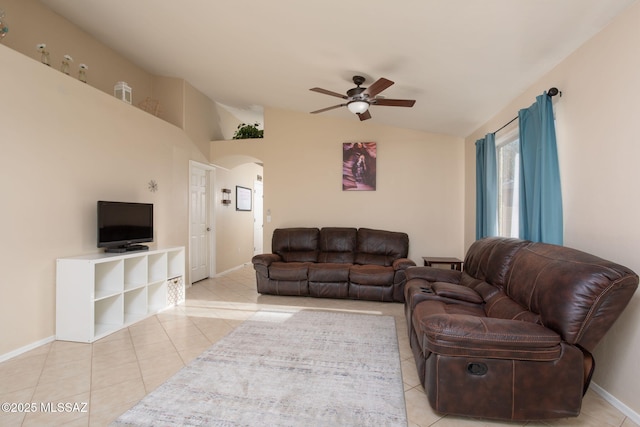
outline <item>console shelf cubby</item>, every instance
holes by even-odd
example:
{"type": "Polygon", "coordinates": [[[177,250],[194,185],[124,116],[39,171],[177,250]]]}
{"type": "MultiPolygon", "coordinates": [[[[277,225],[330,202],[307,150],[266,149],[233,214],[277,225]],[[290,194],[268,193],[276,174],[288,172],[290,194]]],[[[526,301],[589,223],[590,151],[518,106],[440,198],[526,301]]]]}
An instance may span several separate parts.
{"type": "Polygon", "coordinates": [[[184,247],[115,254],[102,253],[76,257],[58,259],[56,270],[56,339],[90,343],[169,307],[184,301],[185,257],[184,247]]]}

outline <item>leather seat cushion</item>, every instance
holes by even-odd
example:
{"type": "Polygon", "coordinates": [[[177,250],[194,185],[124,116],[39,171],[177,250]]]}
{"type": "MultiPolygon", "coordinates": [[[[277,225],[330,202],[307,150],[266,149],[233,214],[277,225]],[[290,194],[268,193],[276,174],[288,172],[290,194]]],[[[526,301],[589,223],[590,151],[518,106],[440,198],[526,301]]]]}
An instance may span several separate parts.
{"type": "Polygon", "coordinates": [[[350,267],[349,278],[350,282],[362,285],[381,286],[388,286],[393,283],[395,273],[392,267],[388,267],[376,265],[354,265],[350,267]]]}
{"type": "Polygon", "coordinates": [[[440,301],[422,301],[415,306],[412,320],[424,355],[433,352],[437,354],[453,356],[480,357],[527,360],[556,360],[560,355],[560,336],[555,332],[540,325],[525,322],[502,319],[487,318],[481,308],[455,304],[447,304],[440,301]]]}
{"type": "Polygon", "coordinates": [[[289,281],[302,280],[306,280],[308,275],[309,264],[300,262],[273,262],[269,268],[269,278],[276,280],[285,280],[289,281]]]}
{"type": "Polygon", "coordinates": [[[347,282],[349,278],[349,271],[352,264],[334,263],[320,263],[316,264],[310,264],[308,273],[309,281],[316,282],[347,282]]]}
{"type": "Polygon", "coordinates": [[[422,335],[425,331],[420,327],[424,324],[422,320],[432,315],[440,314],[461,315],[468,315],[480,317],[486,317],[482,305],[468,305],[455,303],[451,304],[435,300],[424,300],[417,303],[413,311],[413,319],[417,329],[417,334],[422,335]]]}
{"type": "Polygon", "coordinates": [[[540,316],[537,314],[530,311],[514,301],[506,295],[503,291],[499,291],[485,302],[485,312],[488,317],[526,321],[532,323],[540,323],[540,316]]]}

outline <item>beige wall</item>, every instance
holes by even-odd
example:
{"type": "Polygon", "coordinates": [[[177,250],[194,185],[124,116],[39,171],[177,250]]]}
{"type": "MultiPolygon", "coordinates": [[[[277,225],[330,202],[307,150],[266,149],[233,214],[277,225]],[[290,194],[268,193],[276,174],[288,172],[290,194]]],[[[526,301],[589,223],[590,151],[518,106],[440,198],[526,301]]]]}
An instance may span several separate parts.
{"type": "Polygon", "coordinates": [[[45,43],[50,54],[50,67],[59,71],[63,56],[68,53],[73,59],[70,76],[77,79],[79,64],[84,63],[88,66],[88,84],[113,96],[113,87],[117,81],[126,81],[132,88],[134,106],[152,95],[153,76],[130,61],[126,59],[67,20],[44,6],[36,0],[4,0],[0,5],[5,11],[10,30],[2,43],[40,62],[40,55],[35,48],[38,43],[45,43]]]}
{"type": "Polygon", "coordinates": [[[224,168],[231,169],[244,163],[262,162],[264,158],[266,149],[270,147],[264,143],[265,139],[241,139],[239,140],[226,140],[212,141],[211,146],[211,162],[224,168]]]}
{"type": "MultiPolygon", "coordinates": [[[[620,263],[640,273],[640,227],[637,220],[637,213],[640,208],[640,193],[637,188],[637,164],[640,157],[639,125],[640,107],[638,100],[640,93],[640,3],[636,3],[609,26],[584,45],[510,104],[504,110],[466,140],[465,159],[466,177],[465,248],[472,243],[475,233],[475,140],[488,132],[494,131],[517,114],[517,110],[529,106],[537,95],[552,86],[557,86],[564,94],[556,103],[557,135],[562,185],[565,233],[565,245],[581,249],[620,263]]],[[[634,411],[640,414],[640,369],[636,361],[640,346],[640,295],[636,295],[623,315],[596,350],[596,369],[594,381],[634,411]]]]}
{"type": "Polygon", "coordinates": [[[7,207],[0,212],[0,223],[11,229],[3,232],[4,241],[12,243],[0,250],[3,265],[11,266],[2,293],[4,302],[0,302],[0,320],[4,325],[16,323],[19,327],[5,329],[0,337],[0,357],[50,337],[55,334],[55,258],[95,251],[95,201],[102,199],[153,202],[155,207],[156,245],[188,245],[188,160],[207,161],[210,140],[220,134],[216,108],[214,103],[182,79],[153,76],[135,65],[34,0],[8,1],[2,4],[12,28],[0,47],[1,81],[12,83],[3,87],[3,99],[11,99],[0,107],[2,195],[7,207]],[[117,80],[125,80],[133,87],[134,105],[130,106],[113,98],[113,86],[117,80]],[[149,96],[161,100],[160,119],[134,107],[149,96]],[[51,67],[42,66],[36,44],[45,42],[50,53],[51,67]],[[74,59],[69,77],[58,71],[63,54],[70,54],[74,59]],[[89,64],[88,85],[77,81],[77,67],[81,63],[89,64]],[[148,193],[147,183],[152,179],[159,183],[158,193],[148,193]]]}
{"type": "Polygon", "coordinates": [[[220,138],[222,134],[219,127],[219,119],[216,106],[211,100],[192,86],[189,82],[184,81],[184,100],[182,104],[184,107],[184,124],[183,128],[192,141],[194,141],[202,153],[208,158],[210,157],[210,141],[215,140],[220,138]]]}
{"type": "Polygon", "coordinates": [[[154,97],[159,102],[158,117],[183,129],[185,125],[184,103],[185,97],[185,80],[173,77],[155,76],[153,79],[154,97]]]}
{"type": "Polygon", "coordinates": [[[241,164],[231,169],[218,168],[215,172],[214,198],[215,218],[216,249],[216,272],[220,273],[230,270],[250,261],[253,255],[254,241],[254,209],[253,202],[251,211],[236,211],[236,186],[253,189],[257,176],[263,174],[263,167],[251,162],[241,164]],[[222,205],[222,188],[231,189],[231,205],[222,205]]]}
{"type": "Polygon", "coordinates": [[[408,232],[410,239],[410,257],[421,264],[421,256],[432,255],[463,256],[463,250],[463,141],[458,138],[378,125],[374,121],[360,122],[354,117],[338,118],[267,108],[265,112],[265,136],[264,141],[238,144],[215,142],[212,149],[212,161],[216,164],[216,158],[232,158],[233,148],[237,154],[264,160],[264,211],[270,210],[272,219],[270,223],[265,222],[264,241],[265,251],[270,251],[271,234],[276,227],[309,226],[315,227],[332,226],[367,227],[408,232]],[[377,178],[377,191],[342,191],[342,142],[372,141],[378,143],[377,178]]]}
{"type": "Polygon", "coordinates": [[[222,273],[239,266],[250,261],[253,255],[253,212],[235,212],[235,186],[239,185],[253,189],[257,175],[264,175],[262,163],[264,145],[263,140],[253,139],[246,140],[224,140],[212,141],[210,145],[211,157],[210,161],[216,168],[214,182],[214,210],[216,241],[215,257],[216,273],[222,273]],[[222,188],[231,189],[231,205],[222,206],[222,188]]]}
{"type": "Polygon", "coordinates": [[[79,63],[86,63],[89,67],[87,84],[113,96],[113,88],[116,82],[125,81],[132,87],[133,105],[142,108],[145,101],[159,101],[159,111],[157,116],[185,130],[205,156],[209,156],[209,141],[222,138],[216,104],[183,79],[174,77],[154,76],[111,49],[75,25],[46,7],[36,0],[7,0],[0,5],[5,10],[10,27],[10,32],[3,41],[5,45],[14,49],[35,60],[40,62],[40,54],[36,49],[37,44],[46,42],[52,69],[59,71],[63,55],[68,54],[73,57],[70,76],[77,80],[79,63]]]}
{"type": "Polygon", "coordinates": [[[236,131],[238,127],[242,122],[239,118],[233,115],[229,110],[218,104],[217,103],[216,107],[218,114],[220,118],[221,136],[215,139],[220,140],[231,140],[236,131]]]}
{"type": "MultiPolygon", "coordinates": [[[[264,250],[269,253],[273,230],[278,227],[308,226],[313,227],[333,226],[366,227],[408,232],[410,240],[410,256],[417,264],[422,264],[421,256],[432,255],[463,256],[463,175],[463,140],[458,138],[378,125],[373,122],[359,122],[356,117],[337,118],[266,108],[265,113],[265,138],[261,140],[237,141],[214,141],[211,145],[211,163],[232,169],[249,162],[264,161],[264,250]],[[377,180],[377,191],[342,191],[342,142],[372,141],[378,143],[377,180]],[[266,222],[267,210],[271,212],[272,222],[266,222]]],[[[224,259],[232,255],[224,244],[227,239],[218,238],[217,271],[223,271],[226,266],[234,267],[251,258],[224,259]]],[[[218,230],[225,226],[226,216],[218,216],[218,230]]],[[[217,171],[216,176],[225,176],[225,172],[217,171]]]]}
{"type": "Polygon", "coordinates": [[[3,98],[12,101],[0,103],[1,154],[0,159],[0,192],[2,199],[0,218],[3,244],[0,249],[4,278],[0,283],[0,324],[11,327],[0,328],[0,356],[55,334],[55,258],[96,252],[96,200],[113,200],[151,202],[155,207],[155,244],[162,246],[188,245],[188,160],[206,160],[182,130],[157,118],[10,49],[0,45],[0,81],[12,81],[3,87],[3,98]],[[153,178],[160,188],[156,193],[149,192],[147,184],[153,178]]]}

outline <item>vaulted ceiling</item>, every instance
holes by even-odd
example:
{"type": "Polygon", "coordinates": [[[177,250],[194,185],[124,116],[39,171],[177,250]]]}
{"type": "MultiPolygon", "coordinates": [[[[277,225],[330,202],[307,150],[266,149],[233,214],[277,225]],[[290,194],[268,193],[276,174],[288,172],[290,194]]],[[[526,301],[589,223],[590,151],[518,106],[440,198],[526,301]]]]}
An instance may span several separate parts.
{"type": "MultiPolygon", "coordinates": [[[[262,106],[309,112],[340,103],[341,99],[309,91],[314,86],[342,93],[353,87],[352,75],[363,75],[369,84],[382,76],[396,83],[380,94],[390,98],[409,98],[417,101],[413,108],[371,106],[372,122],[464,137],[471,133],[606,25],[635,0],[370,0],[363,2],[348,0],[182,0],[40,0],[46,5],[146,70],[157,75],[183,78],[213,100],[235,108],[262,106]]],[[[321,113],[358,121],[345,107],[321,113]]]]}

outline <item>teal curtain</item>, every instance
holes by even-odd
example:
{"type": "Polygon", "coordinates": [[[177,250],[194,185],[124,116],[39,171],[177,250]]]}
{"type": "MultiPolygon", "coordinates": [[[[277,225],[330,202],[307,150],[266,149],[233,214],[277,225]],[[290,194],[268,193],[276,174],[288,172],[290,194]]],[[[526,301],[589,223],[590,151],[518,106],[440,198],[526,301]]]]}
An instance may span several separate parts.
{"type": "Polygon", "coordinates": [[[551,99],[546,92],[536,98],[536,102],[528,109],[519,110],[519,122],[521,163],[520,174],[520,237],[527,240],[563,245],[563,211],[554,119],[551,99]]]}
{"type": "Polygon", "coordinates": [[[476,239],[497,235],[497,195],[498,191],[497,178],[497,165],[495,141],[495,134],[491,133],[476,141],[476,239]]]}

